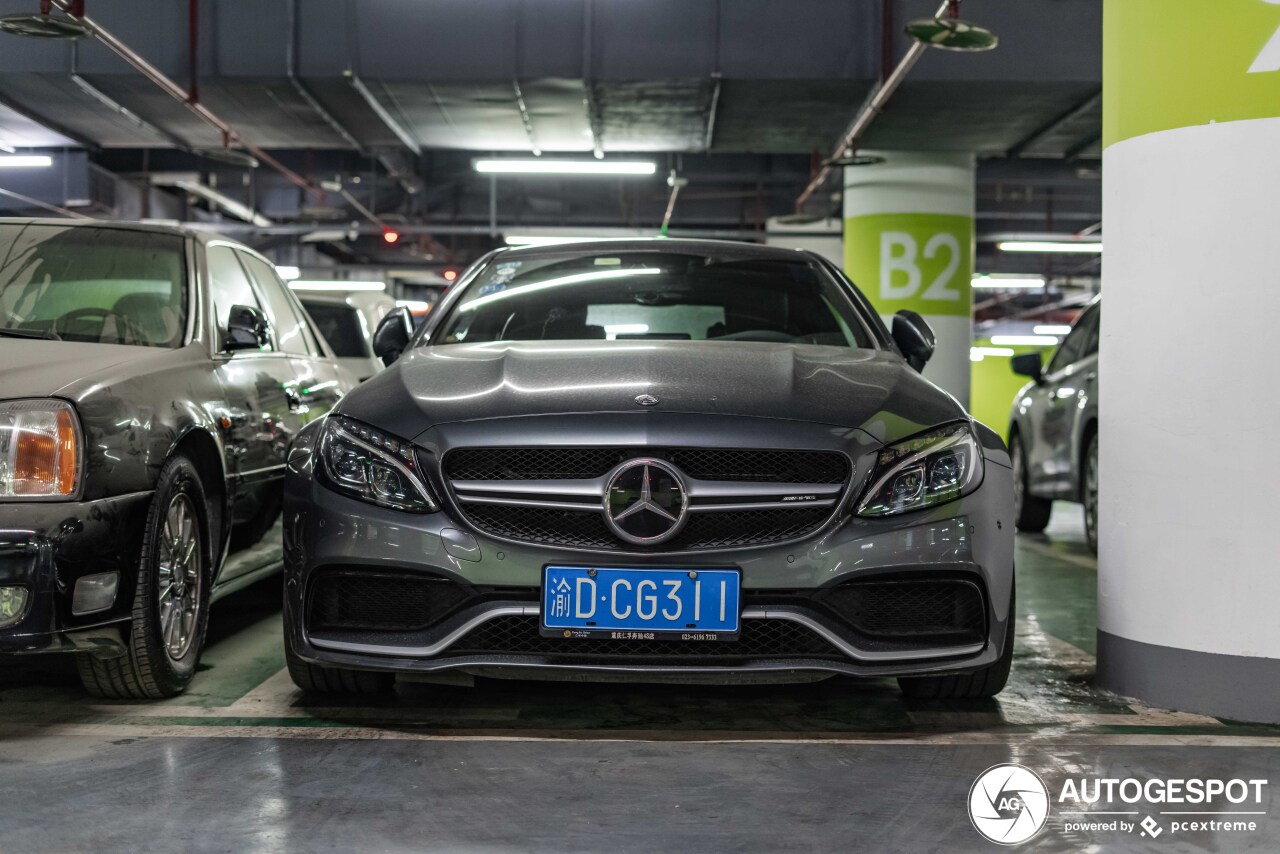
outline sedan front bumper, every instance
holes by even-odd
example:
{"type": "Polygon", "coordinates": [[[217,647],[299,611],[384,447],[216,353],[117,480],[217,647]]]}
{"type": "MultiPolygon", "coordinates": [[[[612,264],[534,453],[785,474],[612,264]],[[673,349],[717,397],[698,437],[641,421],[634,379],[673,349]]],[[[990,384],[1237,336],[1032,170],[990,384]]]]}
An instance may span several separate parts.
{"type": "Polygon", "coordinates": [[[141,493],[83,502],[0,502],[0,586],[17,586],[27,590],[27,603],[19,621],[0,630],[0,653],[58,652],[80,650],[111,651],[120,648],[118,625],[130,619],[141,533],[151,492],[141,493]],[[77,581],[83,576],[106,572],[119,573],[114,601],[107,607],[84,614],[72,613],[72,600],[77,581]]]}
{"type": "MultiPolygon", "coordinates": [[[[355,669],[415,672],[450,670],[508,673],[535,670],[602,675],[723,675],[786,671],[839,673],[857,676],[897,676],[967,672],[993,664],[1002,655],[1010,613],[1013,567],[1012,484],[1007,467],[989,464],[983,486],[965,498],[929,510],[881,520],[842,516],[805,541],[766,546],[679,554],[601,554],[494,540],[442,513],[415,515],[380,508],[337,494],[311,477],[311,457],[295,452],[286,483],[285,536],[285,633],[294,653],[311,663],[355,669]],[[690,568],[735,566],[743,571],[743,645],[708,640],[694,645],[608,647],[609,643],[540,637],[538,630],[541,572],[546,565],[595,565],[690,568]],[[982,608],[980,635],[932,639],[876,636],[815,599],[818,595],[859,585],[936,583],[967,585],[978,592],[982,608]],[[357,580],[377,576],[446,584],[459,595],[456,605],[428,625],[390,627],[323,624],[314,617],[317,586],[334,572],[357,580]]],[[[398,598],[391,587],[386,606],[393,609],[398,598]]]]}

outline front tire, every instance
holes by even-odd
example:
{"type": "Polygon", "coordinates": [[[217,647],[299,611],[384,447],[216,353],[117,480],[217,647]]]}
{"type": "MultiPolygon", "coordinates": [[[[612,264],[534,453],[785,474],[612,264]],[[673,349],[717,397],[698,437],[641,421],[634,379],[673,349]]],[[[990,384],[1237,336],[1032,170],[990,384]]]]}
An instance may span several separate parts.
{"type": "Polygon", "coordinates": [[[207,630],[214,549],[211,541],[205,490],[195,466],[186,456],[175,455],[161,469],[144,528],[131,623],[127,630],[125,654],[115,658],[101,658],[85,653],[77,655],[78,673],[86,689],[94,696],[117,699],[155,699],[180,695],[194,676],[207,630]]]}
{"type": "Polygon", "coordinates": [[[1014,494],[1014,517],[1017,530],[1030,533],[1040,533],[1046,528],[1050,520],[1052,505],[1050,500],[1033,496],[1029,490],[1025,451],[1020,437],[1016,433],[1011,437],[1009,447],[1012,470],[1014,494]]]}
{"type": "Polygon", "coordinates": [[[1098,448],[1099,444],[1098,433],[1094,432],[1090,437],[1086,446],[1080,490],[1081,503],[1084,507],[1084,518],[1087,543],[1093,554],[1097,555],[1098,545],[1097,523],[1098,519],[1098,448]]]}
{"type": "Polygon", "coordinates": [[[1011,590],[1009,614],[1002,653],[999,659],[986,667],[970,673],[963,674],[917,677],[900,677],[898,682],[903,694],[908,698],[926,700],[984,699],[993,698],[1004,689],[1010,674],[1013,656],[1016,596],[1011,590]]]}

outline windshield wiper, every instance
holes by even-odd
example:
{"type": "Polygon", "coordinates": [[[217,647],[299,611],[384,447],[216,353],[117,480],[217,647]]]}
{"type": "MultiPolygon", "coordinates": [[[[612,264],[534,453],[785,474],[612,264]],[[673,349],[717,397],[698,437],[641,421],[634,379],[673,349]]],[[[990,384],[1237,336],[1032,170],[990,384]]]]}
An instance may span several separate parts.
{"type": "Polygon", "coordinates": [[[0,336],[21,338],[42,339],[61,341],[61,337],[51,330],[41,331],[17,328],[0,327],[0,336]]]}

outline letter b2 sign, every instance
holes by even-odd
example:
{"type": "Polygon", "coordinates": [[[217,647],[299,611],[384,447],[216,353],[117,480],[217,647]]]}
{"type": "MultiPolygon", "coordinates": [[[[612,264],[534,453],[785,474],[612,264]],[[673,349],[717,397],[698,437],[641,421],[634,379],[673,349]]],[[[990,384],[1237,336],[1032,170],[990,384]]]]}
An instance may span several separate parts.
{"type": "Polygon", "coordinates": [[[882,315],[889,315],[901,309],[911,309],[925,315],[966,315],[970,311],[972,266],[971,253],[973,221],[968,217],[921,214],[878,214],[851,218],[845,224],[845,270],[882,315]]]}

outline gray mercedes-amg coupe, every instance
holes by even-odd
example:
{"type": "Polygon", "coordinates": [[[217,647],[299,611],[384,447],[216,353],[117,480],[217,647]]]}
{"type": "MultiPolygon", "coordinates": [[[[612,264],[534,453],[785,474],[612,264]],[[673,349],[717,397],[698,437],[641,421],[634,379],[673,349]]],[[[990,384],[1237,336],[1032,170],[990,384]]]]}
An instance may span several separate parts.
{"type": "Polygon", "coordinates": [[[908,695],[927,698],[988,697],[1002,690],[1009,673],[1013,632],[1013,490],[1008,452],[996,433],[972,420],[956,400],[918,375],[934,348],[932,331],[910,311],[895,316],[891,335],[860,292],[832,264],[808,252],[709,241],[655,240],[588,243],[495,251],[469,270],[417,334],[402,311],[388,316],[378,330],[374,349],[393,366],[346,395],[329,416],[299,432],[289,455],[285,498],[286,648],[291,676],[307,692],[370,693],[390,689],[396,674],[454,670],[482,676],[711,681],[804,680],[832,674],[897,678],[908,695]]]}

